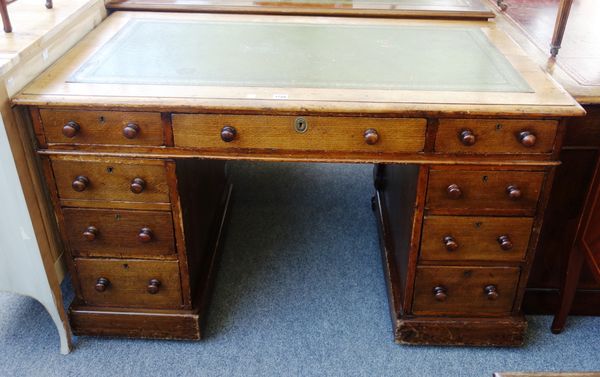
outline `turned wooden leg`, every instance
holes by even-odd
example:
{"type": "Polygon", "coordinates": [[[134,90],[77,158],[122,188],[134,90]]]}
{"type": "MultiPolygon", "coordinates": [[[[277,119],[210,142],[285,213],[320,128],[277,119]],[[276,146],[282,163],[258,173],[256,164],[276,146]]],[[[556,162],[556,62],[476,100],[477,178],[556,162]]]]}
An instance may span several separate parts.
{"type": "Polygon", "coordinates": [[[560,293],[560,302],[551,327],[552,333],[557,334],[561,333],[563,331],[567,317],[571,309],[584,260],[584,255],[581,249],[577,247],[573,247],[570,252],[565,279],[563,286],[560,293]]]}
{"type": "Polygon", "coordinates": [[[556,57],[561,46],[566,26],[573,0],[561,0],[559,6],[555,27],[551,43],[551,50],[550,52],[552,57],[556,57]]]}
{"type": "Polygon", "coordinates": [[[3,25],[5,33],[11,33],[12,31],[12,27],[8,13],[6,0],[0,0],[0,14],[2,18],[3,25]]]}

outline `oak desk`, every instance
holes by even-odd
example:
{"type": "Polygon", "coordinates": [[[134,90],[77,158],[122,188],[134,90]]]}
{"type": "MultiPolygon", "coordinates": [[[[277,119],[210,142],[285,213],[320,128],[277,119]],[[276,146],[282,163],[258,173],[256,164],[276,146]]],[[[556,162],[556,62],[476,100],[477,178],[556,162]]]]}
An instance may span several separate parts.
{"type": "Polygon", "coordinates": [[[423,344],[521,345],[526,325],[521,312],[521,303],[557,159],[565,117],[583,115],[583,109],[526,57],[511,39],[487,22],[352,19],[338,18],[117,12],[13,99],[29,115],[73,275],[77,296],[69,311],[76,334],[200,339],[202,321],[217,263],[230,192],[223,167],[228,159],[376,163],[373,206],[379,220],[396,341],[423,344]]]}

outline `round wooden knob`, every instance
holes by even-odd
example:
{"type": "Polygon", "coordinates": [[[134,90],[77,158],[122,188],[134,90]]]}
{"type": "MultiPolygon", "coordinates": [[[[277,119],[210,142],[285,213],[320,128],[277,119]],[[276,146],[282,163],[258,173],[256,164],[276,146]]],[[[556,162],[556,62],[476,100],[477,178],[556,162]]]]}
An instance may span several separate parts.
{"type": "Polygon", "coordinates": [[[140,131],[140,127],[137,125],[133,123],[128,123],[123,129],[123,136],[128,139],[135,139],[140,131]]]}
{"type": "Polygon", "coordinates": [[[457,184],[452,184],[448,186],[446,191],[449,198],[453,199],[457,199],[461,197],[462,196],[462,192],[460,188],[457,184]]]}
{"type": "Polygon", "coordinates": [[[499,294],[495,285],[486,285],[488,286],[484,287],[484,292],[488,299],[491,300],[497,300],[499,296],[499,294]]]}
{"type": "Polygon", "coordinates": [[[97,279],[95,286],[95,290],[98,292],[104,292],[108,288],[110,284],[109,280],[103,277],[101,277],[97,279]]]}
{"type": "Polygon", "coordinates": [[[470,130],[466,129],[461,131],[459,135],[459,139],[463,145],[467,146],[471,146],[475,144],[476,142],[476,137],[474,133],[470,130]]]}
{"type": "Polygon", "coordinates": [[[445,287],[441,286],[437,286],[433,288],[433,293],[436,300],[442,302],[446,300],[447,298],[447,290],[445,287]]]}
{"type": "Polygon", "coordinates": [[[73,121],[69,121],[68,123],[63,126],[62,132],[64,136],[68,138],[72,138],[76,136],[79,133],[80,129],[80,125],[77,123],[73,121]]]}
{"type": "Polygon", "coordinates": [[[443,242],[447,251],[454,251],[458,249],[459,245],[453,236],[447,236],[445,238],[444,236],[443,242]]]}
{"type": "Polygon", "coordinates": [[[518,187],[513,185],[509,185],[506,189],[507,194],[510,199],[515,200],[519,199],[522,195],[522,194],[521,190],[518,187]]]}
{"type": "Polygon", "coordinates": [[[369,145],[373,145],[377,143],[379,139],[379,135],[377,131],[377,130],[370,128],[372,129],[367,129],[364,133],[364,138],[365,142],[369,145]]]}
{"type": "Polygon", "coordinates": [[[146,186],[146,183],[143,179],[139,178],[134,178],[131,183],[130,188],[131,192],[138,194],[143,192],[146,186]]]}
{"type": "Polygon", "coordinates": [[[96,238],[98,234],[98,230],[97,228],[93,226],[90,226],[86,228],[86,229],[83,233],[84,238],[88,241],[94,241],[96,238]]]}
{"type": "Polygon", "coordinates": [[[75,179],[72,183],[72,187],[74,191],[80,192],[84,191],[89,185],[90,182],[88,178],[84,176],[79,176],[75,178],[75,179]]]}
{"type": "Polygon", "coordinates": [[[230,126],[224,126],[221,131],[221,139],[225,142],[230,142],[234,140],[236,136],[237,132],[235,128],[230,126]]]}
{"type": "Polygon", "coordinates": [[[151,279],[148,284],[147,291],[150,294],[157,294],[159,291],[161,284],[161,282],[157,279],[151,279]]]}
{"type": "Polygon", "coordinates": [[[536,138],[535,134],[534,134],[529,131],[521,131],[523,132],[519,132],[518,137],[519,140],[522,145],[526,147],[530,147],[534,146],[536,142],[536,138]]]}
{"type": "Polygon", "coordinates": [[[141,228],[138,234],[138,240],[143,243],[147,243],[153,240],[153,233],[151,229],[149,228],[141,228]]]}
{"type": "Polygon", "coordinates": [[[503,250],[509,250],[513,248],[513,244],[508,235],[503,235],[499,237],[498,238],[497,240],[503,250]]]}

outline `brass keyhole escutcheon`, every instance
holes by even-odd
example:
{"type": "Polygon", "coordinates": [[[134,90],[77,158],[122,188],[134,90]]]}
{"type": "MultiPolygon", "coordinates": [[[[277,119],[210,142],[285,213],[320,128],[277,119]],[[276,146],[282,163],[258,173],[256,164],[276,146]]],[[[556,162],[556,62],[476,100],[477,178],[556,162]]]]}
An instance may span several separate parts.
{"type": "Polygon", "coordinates": [[[480,227],[481,229],[482,223],[483,222],[475,222],[474,224],[475,228],[479,229],[480,227]]]}
{"type": "Polygon", "coordinates": [[[482,177],[482,181],[485,183],[489,182],[488,181],[488,177],[489,176],[485,175],[482,177]]]}
{"type": "Polygon", "coordinates": [[[498,123],[495,127],[496,131],[500,131],[502,128],[503,127],[502,124],[498,123]]]}
{"type": "Polygon", "coordinates": [[[294,126],[296,132],[301,133],[305,133],[308,129],[308,124],[306,120],[302,117],[299,117],[295,119],[294,126]]]}
{"type": "Polygon", "coordinates": [[[110,166],[109,167],[108,166],[106,170],[108,174],[113,173],[114,169],[114,168],[110,166]]]}
{"type": "Polygon", "coordinates": [[[99,119],[98,118],[100,124],[103,125],[105,122],[106,121],[104,116],[100,116],[99,119]]]}

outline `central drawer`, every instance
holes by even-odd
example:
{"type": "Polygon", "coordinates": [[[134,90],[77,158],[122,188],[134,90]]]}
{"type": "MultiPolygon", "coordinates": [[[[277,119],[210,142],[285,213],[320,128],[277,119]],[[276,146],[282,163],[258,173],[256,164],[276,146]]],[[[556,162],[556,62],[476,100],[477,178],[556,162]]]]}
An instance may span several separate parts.
{"type": "Polygon", "coordinates": [[[257,149],[264,150],[382,152],[390,153],[419,152],[424,148],[426,125],[426,120],[419,118],[375,118],[353,117],[320,117],[312,116],[302,117],[280,116],[230,115],[174,114],[172,118],[175,147],[214,149],[257,149]]]}
{"type": "Polygon", "coordinates": [[[139,257],[146,258],[167,257],[176,258],[172,216],[171,212],[112,210],[63,208],[63,213],[66,231],[71,252],[75,256],[122,257],[139,257]]]}
{"type": "Polygon", "coordinates": [[[182,301],[182,296],[178,261],[149,261],[126,259],[119,260],[111,259],[93,259],[81,258],[75,260],[75,267],[78,273],[78,277],[84,301],[89,305],[140,307],[151,308],[178,308],[182,301]]]}
{"type": "Polygon", "coordinates": [[[520,269],[515,267],[486,267],[464,266],[451,267],[431,266],[419,266],[417,269],[414,292],[413,309],[413,314],[436,315],[442,314],[449,315],[466,315],[470,316],[487,315],[508,315],[512,309],[520,274],[520,269]]]}

